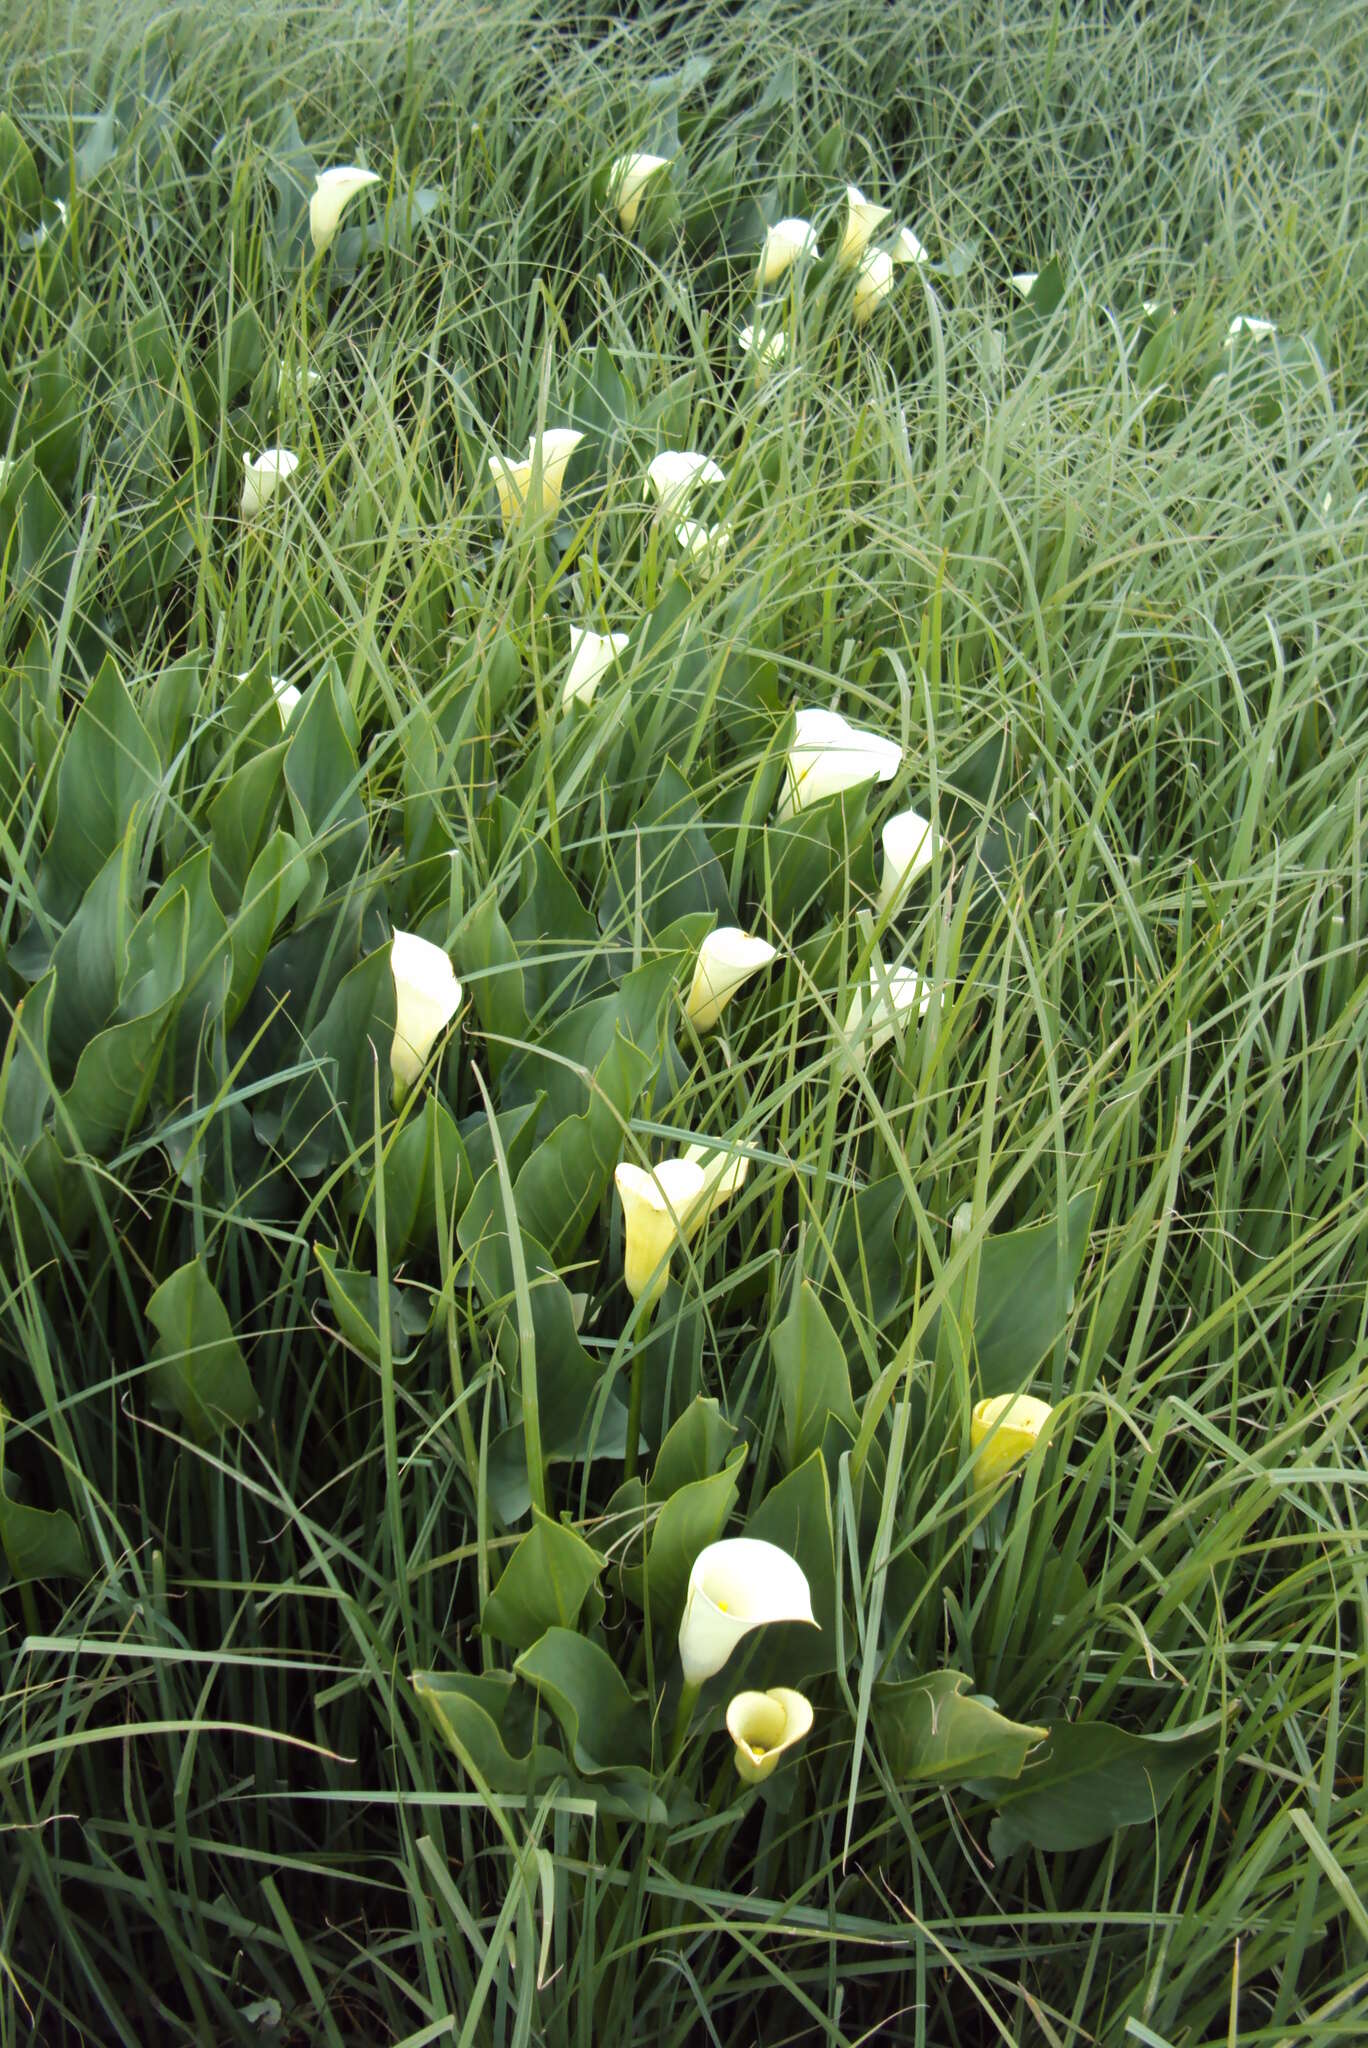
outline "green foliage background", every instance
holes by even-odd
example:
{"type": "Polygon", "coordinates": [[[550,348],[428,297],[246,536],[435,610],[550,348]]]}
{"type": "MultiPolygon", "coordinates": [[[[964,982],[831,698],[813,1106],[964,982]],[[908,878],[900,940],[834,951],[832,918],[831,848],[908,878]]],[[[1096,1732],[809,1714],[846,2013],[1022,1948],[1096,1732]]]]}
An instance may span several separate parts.
{"type": "Polygon", "coordinates": [[[1350,2037],[1368,1989],[1364,1886],[1365,804],[1368,648],[1366,27],[1350,5],[700,5],[627,17],[594,8],[29,7],[1,29],[0,202],[0,1397],[3,1401],[0,2042],[359,2042],[1332,2042],[1350,2037]],[[822,1631],[767,1630],[707,1687],[678,1756],[676,1627],[690,1560],[717,1534],[778,1540],[807,1570],[822,1631]],[[827,256],[769,296],[788,354],[763,377],[736,350],[766,220],[810,214],[830,251],[848,178],[908,220],[931,252],[860,335],[827,256]],[[692,1242],[650,1326],[626,1297],[612,1170],[706,1136],[750,1161],[745,1186],[692,1242]],[[902,744],[897,780],[774,823],[793,709],[832,705],[902,744]],[[468,1000],[431,1074],[395,1114],[393,928],[447,948],[468,1000]],[[728,556],[685,577],[641,492],[644,465],[662,447],[705,449],[727,470],[728,556]],[[720,1713],[739,1685],[802,1684],[814,1732],[758,1795],[738,1786],[720,1713]],[[1051,1443],[993,1500],[966,1476],[971,1401],[1027,1386],[1059,1407],[1051,1443]],[[566,423],[584,431],[558,518],[503,536],[485,461],[566,423]],[[781,955],[700,1045],[679,1006],[711,921],[765,933],[781,955]],[[862,1060],[840,1028],[877,948],[934,986],[926,1016],[862,1060]],[[942,845],[903,913],[875,924],[879,823],[910,803],[936,818],[942,845]],[[355,160],[382,175],[316,265],[304,227],[314,169],[355,160]],[[632,635],[589,711],[560,711],[570,621],[632,635]],[[636,146],[673,158],[629,239],[601,203],[607,162],[636,146]],[[280,443],[302,463],[266,517],[238,519],[243,456],[280,443]],[[633,1363],[645,1386],[643,1477],[622,1479],[633,1363]],[[1224,346],[1236,313],[1278,325],[1224,346]],[[270,677],[304,691],[283,724],[270,677]]]}

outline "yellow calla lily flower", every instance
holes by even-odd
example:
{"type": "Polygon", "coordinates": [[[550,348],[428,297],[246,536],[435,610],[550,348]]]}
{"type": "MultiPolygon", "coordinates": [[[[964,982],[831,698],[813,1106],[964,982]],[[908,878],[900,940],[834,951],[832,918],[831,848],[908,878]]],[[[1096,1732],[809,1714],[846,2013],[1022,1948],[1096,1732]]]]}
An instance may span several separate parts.
{"type": "Polygon", "coordinates": [[[810,1702],[800,1692],[782,1687],[763,1692],[746,1691],[735,1695],[727,1707],[726,1724],[734,1743],[736,1770],[745,1783],[763,1783],[775,1770],[783,1753],[809,1734],[814,1720],[810,1702]]]}
{"type": "Polygon", "coordinates": [[[970,1449],[979,1452],[974,1468],[977,1485],[985,1486],[1001,1478],[1030,1453],[1050,1422],[1053,1411],[1048,1403],[1029,1395],[1002,1395],[978,1402],[970,1413],[970,1449]]]}

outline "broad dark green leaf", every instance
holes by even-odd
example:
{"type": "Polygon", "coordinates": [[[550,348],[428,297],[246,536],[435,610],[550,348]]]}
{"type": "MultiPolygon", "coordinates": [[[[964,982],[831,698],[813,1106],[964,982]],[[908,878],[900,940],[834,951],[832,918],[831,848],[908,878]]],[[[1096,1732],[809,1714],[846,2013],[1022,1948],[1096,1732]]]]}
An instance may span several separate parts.
{"type": "Polygon", "coordinates": [[[1015,1723],[967,1693],[971,1680],[958,1671],[937,1671],[910,1680],[875,1685],[872,1716],[893,1777],[904,1783],[955,1785],[986,1776],[1017,1779],[1030,1750],[1048,1736],[1047,1728],[1015,1723]]]}
{"type": "Polygon", "coordinates": [[[565,1523],[555,1522],[534,1507],[532,1529],[521,1539],[484,1604],[480,1625],[485,1634],[519,1650],[527,1650],[551,1627],[574,1629],[586,1596],[604,1568],[605,1558],[565,1523]]]}
{"type": "Polygon", "coordinates": [[[1188,1772],[1204,1763],[1220,1746],[1220,1720],[1169,1734],[1139,1735],[1102,1723],[1056,1724],[1050,1728],[1048,1742],[1014,1784],[986,1783],[977,1788],[1001,1809],[989,1833],[990,1853],[999,1860],[1026,1844],[1047,1851],[1075,1851],[1103,1841],[1123,1827],[1151,1822],[1188,1772]]]}
{"type": "Polygon", "coordinates": [[[254,1420],[260,1407],[246,1362],[234,1335],[228,1313],[200,1258],[195,1258],[172,1273],[153,1294],[146,1311],[158,1334],[152,1355],[157,1365],[150,1378],[154,1397],[175,1407],[196,1440],[207,1443],[229,1427],[242,1427],[254,1420]]]}

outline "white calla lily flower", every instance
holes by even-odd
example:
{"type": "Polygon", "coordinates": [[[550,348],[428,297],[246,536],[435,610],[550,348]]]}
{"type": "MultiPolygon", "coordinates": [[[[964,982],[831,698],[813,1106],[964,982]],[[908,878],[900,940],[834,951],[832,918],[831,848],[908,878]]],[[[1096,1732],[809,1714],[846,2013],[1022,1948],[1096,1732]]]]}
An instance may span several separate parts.
{"type": "Polygon", "coordinates": [[[616,208],[621,226],[628,234],[633,230],[644,200],[647,186],[658,173],[668,167],[670,159],[644,152],[624,154],[615,159],[609,169],[607,189],[609,203],[616,208]]]}
{"type": "Polygon", "coordinates": [[[328,168],[317,174],[315,189],[309,204],[310,235],[315,251],[321,254],[330,246],[337,233],[342,213],[349,201],[361,191],[380,182],[379,175],[356,166],[346,165],[328,168]]]}
{"type": "Polygon", "coordinates": [[[807,1578],[794,1558],[774,1544],[759,1539],[740,1537],[713,1542],[698,1554],[692,1567],[679,1635],[679,1651],[686,1685],[696,1687],[722,1669],[742,1637],[756,1627],[789,1620],[816,1626],[807,1578]]]}
{"type": "Polygon", "coordinates": [[[781,220],[767,230],[759,260],[759,280],[762,285],[768,285],[783,277],[800,257],[816,257],[819,252],[816,234],[810,222],[801,218],[789,217],[781,220]]]}
{"type": "Polygon", "coordinates": [[[763,938],[749,935],[738,927],[720,927],[711,932],[702,943],[684,1010],[700,1034],[715,1028],[727,1004],[747,979],[772,963],[777,950],[763,938]]]}
{"type": "Polygon", "coordinates": [[[1028,298],[1038,278],[1039,272],[1022,272],[1012,274],[1011,281],[1012,285],[1021,297],[1028,298]]]}
{"type": "Polygon", "coordinates": [[[705,1177],[699,1164],[682,1158],[664,1160],[651,1171],[625,1161],[616,1166],[614,1178],[624,1217],[624,1281],[634,1300],[650,1306],[658,1299],[668,1281],[672,1249],[684,1238],[696,1205],[705,1192],[705,1177]]]}
{"type": "Polygon", "coordinates": [[[710,526],[700,521],[688,519],[676,523],[673,531],[676,544],[687,561],[704,568],[715,566],[721,562],[731,542],[732,532],[729,522],[719,522],[710,526]]]}
{"type": "Polygon", "coordinates": [[[797,711],[794,737],[788,752],[785,781],[775,817],[782,822],[812,804],[874,780],[883,783],[894,779],[903,755],[897,743],[871,731],[852,725],[836,711],[807,708],[797,711]]]}
{"type": "Polygon", "coordinates": [[[981,1401],[972,1409],[970,1424],[970,1448],[980,1453],[975,1462],[975,1479],[981,1487],[1002,1477],[1029,1454],[1049,1424],[1053,1411],[1049,1404],[1033,1396],[1008,1394],[981,1401]]]}
{"type": "Polygon", "coordinates": [[[443,949],[413,934],[395,930],[391,947],[391,962],[396,994],[396,1023],[391,1052],[391,1067],[397,1095],[402,1097],[417,1080],[435,1042],[457,1012],[462,1000],[462,990],[450,959],[443,949]]]}
{"type": "Polygon", "coordinates": [[[866,252],[872,237],[890,216],[891,209],[868,201],[857,186],[846,185],[847,214],[841,241],[835,257],[836,267],[841,270],[853,269],[866,252]]]}
{"type": "Polygon", "coordinates": [[[884,249],[870,249],[861,258],[857,269],[852,308],[856,325],[862,327],[868,324],[881,304],[893,291],[895,280],[895,267],[891,255],[884,249]]]}
{"type": "Polygon", "coordinates": [[[895,264],[927,264],[930,260],[929,253],[909,225],[902,224],[896,237],[889,247],[889,254],[895,264]]]}
{"type": "Polygon", "coordinates": [[[553,428],[545,431],[539,440],[534,433],[529,442],[529,455],[520,462],[498,454],[487,459],[487,468],[495,483],[504,529],[510,528],[529,501],[535,472],[540,468],[540,491],[538,503],[529,506],[532,512],[554,513],[559,509],[568,462],[584,436],[579,430],[553,428]]]}
{"type": "Polygon", "coordinates": [[[738,331],[738,344],[742,354],[750,355],[759,367],[771,366],[780,361],[786,352],[787,336],[782,327],[768,329],[761,325],[746,323],[738,331]]]}
{"type": "MultiPolygon", "coordinates": [[[[273,674],[268,678],[280,716],[282,726],[286,725],[292,712],[301,700],[302,692],[283,677],[273,674]]],[[[246,682],[253,671],[235,672],[235,681],[246,682]]]]}
{"type": "Polygon", "coordinates": [[[685,513],[702,485],[726,483],[725,473],[713,459],[697,451],[663,451],[650,460],[645,473],[646,483],[659,504],[662,514],[679,516],[685,513]]]}
{"type": "Polygon", "coordinates": [[[1255,339],[1277,334],[1276,322],[1244,314],[1233,317],[1228,326],[1226,340],[1229,347],[1241,333],[1255,339]]]}
{"type": "Polygon", "coordinates": [[[926,1013],[934,990],[911,968],[886,969],[876,955],[869,972],[867,992],[857,987],[853,993],[843,1026],[844,1034],[857,1061],[874,1056],[914,1019],[926,1013]]]}
{"type": "Polygon", "coordinates": [[[734,1696],[727,1707],[726,1724],[735,1746],[735,1766],[743,1782],[759,1784],[772,1774],[784,1752],[808,1735],[813,1723],[813,1709],[805,1696],[793,1689],[779,1687],[765,1692],[745,1691],[734,1696]]]}
{"type": "Polygon", "coordinates": [[[259,515],[276,494],[279,488],[299,467],[299,455],[285,449],[271,447],[253,458],[243,457],[244,477],[240,505],[241,517],[248,518],[259,515]]]}
{"type": "Polygon", "coordinates": [[[878,913],[882,916],[899,905],[917,877],[932,864],[936,841],[930,823],[913,808],[889,817],[882,829],[883,871],[877,904],[878,913]]]}
{"type": "Polygon", "coordinates": [[[577,702],[586,706],[592,703],[600,681],[630,641],[630,635],[625,632],[598,633],[573,625],[569,627],[571,659],[562,692],[562,708],[577,702]]]}

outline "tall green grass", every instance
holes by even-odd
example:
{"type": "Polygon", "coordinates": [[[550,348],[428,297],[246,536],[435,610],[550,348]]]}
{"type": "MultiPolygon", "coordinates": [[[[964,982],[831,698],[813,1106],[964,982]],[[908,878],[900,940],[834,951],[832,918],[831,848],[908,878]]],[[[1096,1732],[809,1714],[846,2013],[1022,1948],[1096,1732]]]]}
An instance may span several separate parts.
{"type": "MultiPolygon", "coordinates": [[[[1353,2038],[1368,1994],[1364,1800],[1365,1052],[1367,29],[1353,5],[695,5],[624,17],[604,8],[209,5],[177,10],[28,7],[0,29],[4,105],[73,218],[63,274],[6,238],[5,362],[19,455],[44,351],[72,367],[70,550],[0,564],[0,986],[4,1032],[67,916],[43,881],[75,710],[110,655],[147,727],[176,741],[137,855],[139,902],[199,845],[271,671],[332,699],[354,728],[354,780],[314,833],[314,949],[245,1011],[243,1052],[204,1067],[40,1189],[9,1125],[0,1139],[0,1382],[10,1494],[73,1519],[83,1568],[0,1587],[0,2042],[545,2043],[1333,2043],[1353,2038]],[[386,1261],[388,1103],[367,1053],[320,1164],[298,1126],[253,1124],[306,1054],[307,995],[398,923],[449,947],[473,1004],[431,1084],[462,1120],[551,1085],[503,1029],[497,908],[514,932],[532,1046],[569,1007],[667,951],[665,883],[696,909],[703,831],[737,916],[780,946],[774,971],[736,1000],[725,1054],[683,1034],[622,1134],[623,1157],[650,1157],[704,1132],[750,1157],[747,1186],[677,1274],[648,1338],[647,1446],[702,1393],[749,1444],[732,1529],[777,1488],[789,1442],[769,1344],[802,1275],[819,1287],[871,1425],[874,1488],[828,1457],[839,1622],[812,1737],[759,1801],[740,1801],[718,1715],[696,1720],[678,1774],[697,1806],[666,1824],[595,1810],[583,1787],[487,1797],[417,1706],[411,1673],[510,1668],[478,1617],[526,1522],[499,1507],[511,1342],[532,1308],[525,1278],[496,1315],[469,1285],[450,1215],[409,1258],[386,1261]],[[949,1669],[1024,1724],[1104,1723],[1139,1737],[1205,1729],[1203,1752],[1153,1813],[1080,1850],[990,1847],[991,1797],[898,1774],[869,1712],[874,1681],[949,1669]],[[768,828],[792,707],[831,703],[902,742],[904,769],[869,809],[917,802],[946,828],[935,870],[877,943],[938,991],[924,1021],[861,1066],[837,1028],[868,966],[878,833],[850,807],[851,858],[797,877],[768,828]],[[593,189],[613,150],[665,141],[688,163],[680,194],[813,216],[830,245],[847,178],[898,209],[933,256],[858,336],[825,269],[772,294],[790,333],[785,364],[758,380],[735,351],[752,272],[724,233],[621,235],[593,189]],[[1032,1385],[1060,1408],[1053,1443],[991,1512],[961,1484],[968,1363],[946,1327],[993,1237],[1070,1220],[1085,1194],[1083,1263],[1032,1385]],[[203,1442],[152,1395],[153,1290],[202,1256],[244,1348],[261,1416],[203,1442]],[[380,170],[389,220],[436,195],[410,236],[309,279],[272,242],[291,141],[380,170]],[[594,457],[552,543],[502,545],[484,463],[596,402],[594,457]],[[644,463],[660,446],[703,448],[728,470],[729,555],[680,587],[640,493],[644,463]],[[558,716],[569,619],[635,633],[589,715],[558,716]],[[235,519],[241,453],[280,441],[303,458],[290,500],[250,530],[235,519]],[[373,1357],[323,1287],[316,1245],[378,1277],[373,1357]],[[1009,277],[1058,257],[1067,289],[1049,318],[1025,326],[1009,277]],[[1144,297],[1176,309],[1161,367],[1143,375],[1144,297]],[[1221,347],[1238,312],[1275,320],[1286,351],[1221,347]],[[136,583],[154,515],[181,551],[152,591],[136,583]],[[233,385],[242,308],[260,319],[262,357],[233,385]],[[670,765],[692,798],[646,808],[670,765]]],[[[633,1531],[609,1516],[619,1462],[551,1463],[547,1501],[610,1555],[602,1636],[659,1708],[658,1775],[678,1682],[618,1583],[633,1531]]],[[[583,1349],[624,1386],[635,1345],[611,1194],[563,1279],[587,1296],[583,1349]]]]}

